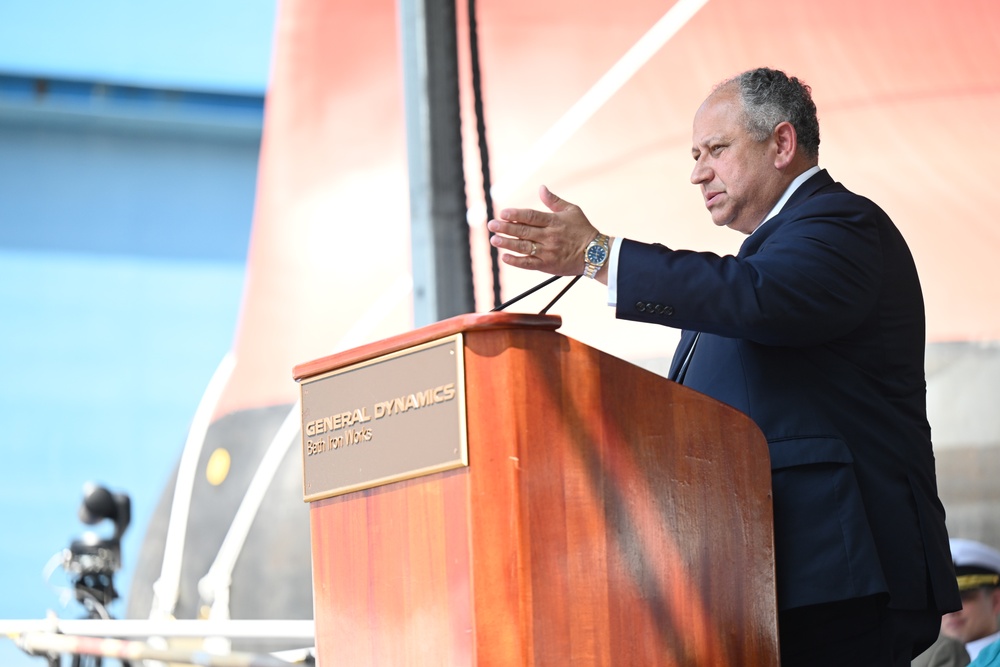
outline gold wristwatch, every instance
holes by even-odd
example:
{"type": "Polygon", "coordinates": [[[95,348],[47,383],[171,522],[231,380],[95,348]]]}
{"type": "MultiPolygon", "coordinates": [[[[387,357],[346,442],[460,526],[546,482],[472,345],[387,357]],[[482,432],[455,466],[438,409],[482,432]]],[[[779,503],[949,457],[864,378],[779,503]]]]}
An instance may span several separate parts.
{"type": "Polygon", "coordinates": [[[599,233],[595,239],[586,247],[584,256],[585,262],[584,276],[593,279],[602,266],[606,263],[610,252],[609,241],[609,236],[599,233]]]}

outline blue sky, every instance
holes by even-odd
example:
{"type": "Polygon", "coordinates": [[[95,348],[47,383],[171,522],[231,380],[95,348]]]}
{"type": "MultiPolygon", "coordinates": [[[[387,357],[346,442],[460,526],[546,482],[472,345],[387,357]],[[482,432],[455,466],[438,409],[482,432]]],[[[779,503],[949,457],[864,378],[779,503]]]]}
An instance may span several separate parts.
{"type": "Polygon", "coordinates": [[[0,72],[124,83],[153,87],[224,92],[262,93],[267,86],[276,0],[3,0],[0,4],[0,72]]]}

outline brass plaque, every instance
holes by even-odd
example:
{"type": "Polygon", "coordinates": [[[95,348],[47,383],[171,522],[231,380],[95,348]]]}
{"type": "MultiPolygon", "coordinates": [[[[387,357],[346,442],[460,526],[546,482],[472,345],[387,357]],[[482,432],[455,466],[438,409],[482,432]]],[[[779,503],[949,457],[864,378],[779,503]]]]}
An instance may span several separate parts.
{"type": "Polygon", "coordinates": [[[436,472],[468,465],[462,333],[301,381],[302,440],[304,500],[308,502],[436,472]]]}

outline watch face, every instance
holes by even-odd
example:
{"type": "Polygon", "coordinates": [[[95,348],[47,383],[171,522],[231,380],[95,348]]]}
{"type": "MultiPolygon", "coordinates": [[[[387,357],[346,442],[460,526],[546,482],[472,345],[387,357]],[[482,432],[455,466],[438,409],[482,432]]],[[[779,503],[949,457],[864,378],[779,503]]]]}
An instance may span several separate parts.
{"type": "Polygon", "coordinates": [[[586,262],[593,264],[603,264],[607,257],[607,249],[601,245],[594,244],[588,247],[586,253],[586,262]]]}

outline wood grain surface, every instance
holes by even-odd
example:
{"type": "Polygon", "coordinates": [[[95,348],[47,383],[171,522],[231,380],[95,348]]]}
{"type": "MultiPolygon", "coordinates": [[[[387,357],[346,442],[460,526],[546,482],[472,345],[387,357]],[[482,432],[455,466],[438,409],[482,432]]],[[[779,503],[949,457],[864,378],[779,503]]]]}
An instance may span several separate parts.
{"type": "MultiPolygon", "coordinates": [[[[321,667],[348,665],[615,665],[701,667],[778,665],[769,466],[765,439],[748,418],[728,407],[538,324],[496,327],[481,317],[450,323],[464,329],[470,466],[315,502],[310,506],[317,647],[321,667]]],[[[326,363],[310,367],[324,373],[326,363]]]]}

